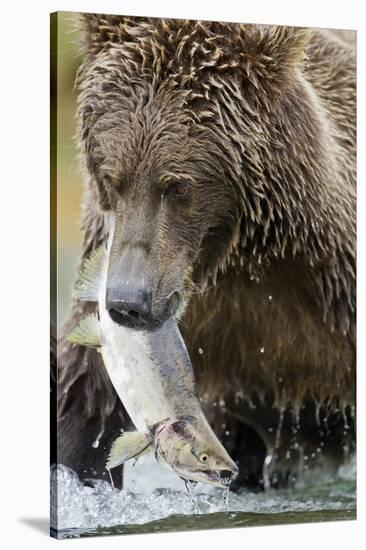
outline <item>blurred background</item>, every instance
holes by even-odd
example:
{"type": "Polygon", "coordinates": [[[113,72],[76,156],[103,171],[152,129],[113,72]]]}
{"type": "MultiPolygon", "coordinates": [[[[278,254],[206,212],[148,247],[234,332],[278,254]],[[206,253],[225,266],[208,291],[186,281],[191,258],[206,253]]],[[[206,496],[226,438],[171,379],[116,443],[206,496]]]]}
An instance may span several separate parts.
{"type": "Polygon", "coordinates": [[[57,105],[55,105],[57,120],[57,191],[57,240],[54,244],[57,248],[57,293],[58,329],[66,319],[71,297],[71,293],[81,249],[80,212],[80,207],[83,188],[76,143],[76,91],[74,87],[77,70],[81,62],[81,56],[78,50],[78,33],[76,29],[76,21],[77,15],[69,12],[57,13],[57,64],[53,64],[53,70],[57,72],[55,82],[57,81],[57,105]]]}

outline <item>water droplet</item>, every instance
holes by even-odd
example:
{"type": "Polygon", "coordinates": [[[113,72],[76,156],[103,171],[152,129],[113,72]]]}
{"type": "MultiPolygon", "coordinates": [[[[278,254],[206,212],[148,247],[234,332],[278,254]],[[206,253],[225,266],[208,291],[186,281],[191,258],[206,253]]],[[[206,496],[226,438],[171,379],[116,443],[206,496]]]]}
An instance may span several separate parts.
{"type": "Polygon", "coordinates": [[[198,354],[203,355],[203,350],[200,346],[200,348],[198,348],[198,354]]]}
{"type": "Polygon", "coordinates": [[[279,415],[279,419],[276,433],[275,448],[276,450],[279,447],[281,438],[281,434],[284,418],[284,414],[285,410],[284,407],[281,407],[279,415]]]}
{"type": "Polygon", "coordinates": [[[243,398],[243,392],[239,391],[241,392],[236,392],[235,397],[235,403],[239,403],[243,398]]]}
{"type": "Polygon", "coordinates": [[[199,514],[198,500],[196,496],[194,494],[194,490],[197,484],[197,482],[189,480],[184,480],[186,489],[187,491],[190,502],[192,504],[194,513],[199,514]]]}
{"type": "Polygon", "coordinates": [[[264,490],[267,491],[271,488],[270,476],[269,472],[269,468],[273,458],[271,454],[268,454],[265,459],[264,461],[262,473],[263,482],[264,490]]]}
{"type": "Polygon", "coordinates": [[[228,512],[229,510],[229,487],[228,487],[224,489],[223,494],[223,505],[225,512],[228,512]]]}
{"type": "Polygon", "coordinates": [[[273,299],[272,295],[269,295],[268,298],[269,301],[272,301],[272,297],[273,299]]]}
{"type": "Polygon", "coordinates": [[[92,447],[96,449],[99,447],[100,441],[101,438],[104,432],[104,428],[102,428],[100,432],[98,434],[95,440],[92,444],[92,447]]]}
{"type": "Polygon", "coordinates": [[[110,470],[109,469],[107,470],[109,475],[111,487],[114,489],[114,484],[112,475],[110,470]]]}
{"type": "Polygon", "coordinates": [[[264,353],[265,349],[263,346],[261,349],[260,347],[260,353],[264,353]]]}

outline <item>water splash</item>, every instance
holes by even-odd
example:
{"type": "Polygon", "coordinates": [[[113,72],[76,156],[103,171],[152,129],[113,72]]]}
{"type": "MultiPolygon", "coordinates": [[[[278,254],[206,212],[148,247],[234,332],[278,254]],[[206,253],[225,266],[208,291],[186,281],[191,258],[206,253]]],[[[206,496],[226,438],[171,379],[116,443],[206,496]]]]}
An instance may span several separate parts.
{"type": "Polygon", "coordinates": [[[110,482],[112,489],[114,489],[115,485],[114,487],[114,483],[111,471],[109,468],[107,471],[109,476],[110,482]]]}
{"type": "Polygon", "coordinates": [[[229,512],[229,497],[230,491],[228,486],[227,488],[223,490],[223,509],[225,512],[229,512]]]}
{"type": "Polygon", "coordinates": [[[189,480],[184,480],[185,485],[188,497],[190,502],[192,506],[193,513],[197,514],[200,513],[197,497],[196,499],[194,492],[197,482],[189,480]]]}
{"type": "Polygon", "coordinates": [[[264,489],[267,493],[271,488],[271,484],[270,477],[271,479],[270,472],[270,467],[272,463],[273,459],[273,456],[270,452],[265,458],[262,471],[263,485],[264,489]]]}
{"type": "Polygon", "coordinates": [[[279,448],[281,440],[281,434],[284,420],[285,408],[283,405],[280,409],[279,415],[279,419],[276,432],[275,443],[275,451],[279,448]]]}
{"type": "Polygon", "coordinates": [[[141,525],[174,515],[182,518],[183,526],[185,519],[181,516],[191,516],[194,512],[202,517],[206,514],[224,514],[247,513],[270,514],[332,510],[337,511],[355,508],[356,496],[356,461],[352,461],[342,466],[335,477],[323,473],[307,472],[304,476],[302,482],[287,490],[276,490],[269,488],[265,492],[255,493],[245,490],[238,494],[230,492],[210,487],[208,493],[204,485],[198,484],[195,489],[196,511],[192,512],[192,503],[188,497],[183,484],[181,490],[163,488],[136,492],[125,489],[121,491],[114,489],[107,481],[95,480],[91,482],[92,486],[85,486],[72,470],[62,465],[51,468],[51,525],[61,536],[71,536],[78,536],[83,533],[91,533],[99,527],[107,528],[118,525],[141,525]]]}

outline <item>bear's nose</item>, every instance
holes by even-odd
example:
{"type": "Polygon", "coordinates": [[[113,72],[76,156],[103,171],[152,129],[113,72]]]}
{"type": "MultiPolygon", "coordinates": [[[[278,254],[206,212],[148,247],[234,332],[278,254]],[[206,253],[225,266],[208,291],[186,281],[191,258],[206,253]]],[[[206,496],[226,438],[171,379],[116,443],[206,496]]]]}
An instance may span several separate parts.
{"type": "Polygon", "coordinates": [[[142,326],[146,324],[151,314],[151,305],[152,307],[151,293],[149,293],[144,289],[131,285],[127,285],[117,288],[111,288],[107,289],[106,300],[106,308],[112,320],[121,325],[142,326]]]}

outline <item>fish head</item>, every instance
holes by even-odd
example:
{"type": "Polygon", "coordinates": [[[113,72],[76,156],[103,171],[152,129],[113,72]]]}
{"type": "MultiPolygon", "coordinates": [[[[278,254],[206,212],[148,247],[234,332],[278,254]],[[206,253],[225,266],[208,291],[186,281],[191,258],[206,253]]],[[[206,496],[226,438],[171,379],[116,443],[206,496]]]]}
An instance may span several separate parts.
{"type": "Polygon", "coordinates": [[[222,488],[228,488],[230,484],[238,475],[238,468],[216,436],[206,421],[199,421],[193,417],[189,416],[183,418],[171,419],[160,424],[156,429],[154,438],[155,444],[155,453],[157,460],[167,464],[183,479],[210,484],[222,488]]]}

